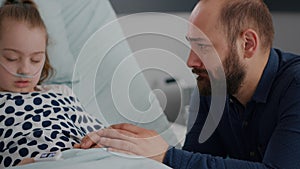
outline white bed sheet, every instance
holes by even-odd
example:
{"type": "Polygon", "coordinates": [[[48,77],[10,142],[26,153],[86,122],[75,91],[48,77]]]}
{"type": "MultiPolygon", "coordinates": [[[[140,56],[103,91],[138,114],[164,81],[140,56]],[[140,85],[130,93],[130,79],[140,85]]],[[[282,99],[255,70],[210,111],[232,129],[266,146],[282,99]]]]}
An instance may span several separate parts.
{"type": "Polygon", "coordinates": [[[108,152],[102,149],[99,148],[95,149],[90,149],[86,150],[78,149],[73,149],[65,151],[61,154],[63,159],[55,161],[39,162],[34,163],[21,166],[11,167],[9,169],[104,169],[108,168],[113,169],[142,169],[140,168],[147,169],[169,169],[169,167],[163,164],[153,160],[147,158],[136,156],[132,156],[124,154],[108,152]]]}

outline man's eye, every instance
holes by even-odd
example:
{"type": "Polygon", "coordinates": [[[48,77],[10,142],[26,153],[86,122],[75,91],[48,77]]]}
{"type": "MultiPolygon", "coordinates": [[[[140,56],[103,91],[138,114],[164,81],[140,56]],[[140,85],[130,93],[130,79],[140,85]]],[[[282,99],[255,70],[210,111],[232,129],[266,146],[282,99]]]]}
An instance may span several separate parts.
{"type": "Polygon", "coordinates": [[[198,44],[196,45],[202,49],[204,49],[208,47],[208,45],[204,44],[198,44]]]}

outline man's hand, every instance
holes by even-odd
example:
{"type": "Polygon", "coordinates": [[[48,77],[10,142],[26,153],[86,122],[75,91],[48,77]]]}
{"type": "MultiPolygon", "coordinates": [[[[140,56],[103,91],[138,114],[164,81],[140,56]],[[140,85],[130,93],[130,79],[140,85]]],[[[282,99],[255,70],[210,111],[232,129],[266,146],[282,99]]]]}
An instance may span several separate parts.
{"type": "Polygon", "coordinates": [[[166,152],[168,148],[168,144],[156,131],[144,129],[134,125],[128,124],[116,124],[118,125],[113,125],[109,128],[90,133],[82,139],[81,144],[74,145],[74,148],[80,148],[84,149],[98,147],[107,147],[109,151],[118,152],[143,156],[153,159],[157,161],[162,162],[164,158],[166,152]]]}

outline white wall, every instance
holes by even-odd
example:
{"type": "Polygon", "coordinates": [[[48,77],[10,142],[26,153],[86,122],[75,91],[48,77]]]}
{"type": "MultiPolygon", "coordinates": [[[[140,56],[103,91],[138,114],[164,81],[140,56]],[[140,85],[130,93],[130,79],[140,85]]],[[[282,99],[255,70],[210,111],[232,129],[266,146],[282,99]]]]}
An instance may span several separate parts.
{"type": "Polygon", "coordinates": [[[276,12],[272,13],[275,30],[275,35],[274,46],[284,50],[299,54],[300,54],[300,13],[283,13],[276,12]]]}

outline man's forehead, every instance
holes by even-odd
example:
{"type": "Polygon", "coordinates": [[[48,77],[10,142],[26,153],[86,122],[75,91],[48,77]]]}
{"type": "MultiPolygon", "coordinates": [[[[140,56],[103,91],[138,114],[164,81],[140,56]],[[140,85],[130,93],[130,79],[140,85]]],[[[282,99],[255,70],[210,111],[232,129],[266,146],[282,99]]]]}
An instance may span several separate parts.
{"type": "Polygon", "coordinates": [[[234,0],[200,0],[196,5],[193,10],[190,16],[190,19],[194,19],[195,18],[201,13],[204,11],[208,13],[208,14],[212,14],[213,13],[218,14],[223,6],[223,5],[227,5],[225,3],[232,1],[234,0]]]}
{"type": "Polygon", "coordinates": [[[221,10],[221,8],[220,1],[226,1],[228,0],[200,0],[193,10],[189,19],[190,23],[188,32],[188,36],[194,37],[196,35],[194,34],[199,35],[199,31],[196,28],[200,29],[200,31],[206,33],[210,32],[218,27],[219,19],[218,20],[221,10]]]}

